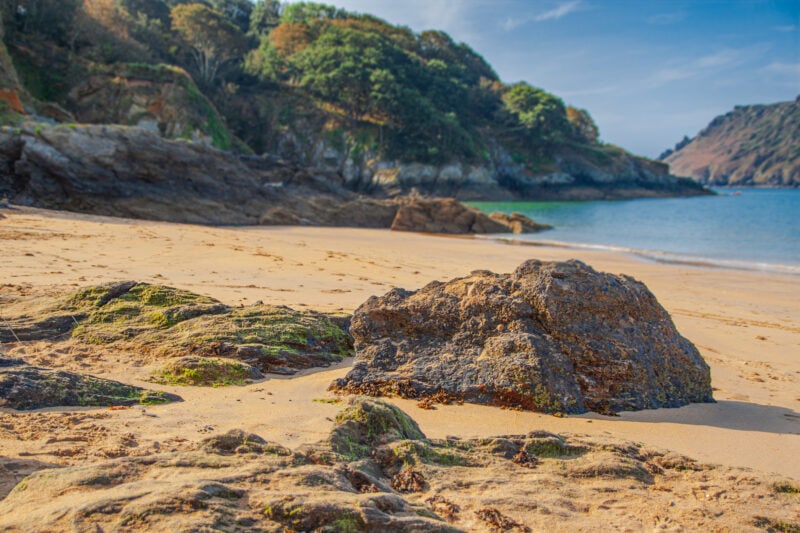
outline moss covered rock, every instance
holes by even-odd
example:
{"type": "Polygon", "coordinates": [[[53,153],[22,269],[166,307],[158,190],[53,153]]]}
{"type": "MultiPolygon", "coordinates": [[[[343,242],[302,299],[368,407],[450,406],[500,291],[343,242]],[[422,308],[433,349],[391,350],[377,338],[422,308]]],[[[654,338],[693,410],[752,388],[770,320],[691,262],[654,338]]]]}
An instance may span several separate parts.
{"type": "Polygon", "coordinates": [[[152,391],[110,380],[67,372],[30,366],[21,363],[9,366],[0,365],[0,406],[21,410],[27,410],[47,407],[70,406],[113,406],[143,404],[157,404],[180,400],[178,396],[152,391]]]}
{"type": "Polygon", "coordinates": [[[330,316],[311,311],[298,311],[287,307],[261,304],[236,308],[227,306],[212,298],[166,286],[126,281],[86,287],[21,316],[8,318],[10,328],[0,329],[0,342],[39,340],[58,340],[69,337],[79,342],[98,345],[115,344],[122,348],[132,349],[150,358],[193,357],[173,361],[160,372],[164,381],[188,384],[218,384],[239,382],[260,377],[259,372],[290,374],[304,368],[330,365],[351,353],[352,341],[345,329],[347,321],[339,316],[330,316]]]}
{"type": "Polygon", "coordinates": [[[332,431],[330,441],[334,451],[348,457],[356,457],[369,455],[370,451],[378,445],[400,440],[411,439],[424,439],[425,437],[416,422],[398,408],[388,403],[358,397],[351,400],[348,406],[336,416],[337,427],[332,431]]]}
{"type": "Polygon", "coordinates": [[[251,380],[263,378],[263,374],[255,368],[247,364],[225,358],[209,358],[188,356],[175,359],[170,361],[154,374],[153,379],[157,383],[182,385],[213,386],[241,385],[251,380]]]}

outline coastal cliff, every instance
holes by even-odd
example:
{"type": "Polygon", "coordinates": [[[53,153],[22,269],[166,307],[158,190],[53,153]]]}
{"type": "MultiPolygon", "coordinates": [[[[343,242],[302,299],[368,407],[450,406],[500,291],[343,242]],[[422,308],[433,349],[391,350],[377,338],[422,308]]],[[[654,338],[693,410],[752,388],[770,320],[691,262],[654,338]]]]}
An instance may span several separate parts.
{"type": "MultiPolygon", "coordinates": [[[[3,13],[5,52],[2,69],[18,93],[28,95],[28,119],[71,125],[75,123],[134,126],[169,139],[181,139],[241,154],[262,154],[288,162],[296,168],[319,169],[336,185],[359,194],[383,198],[415,193],[466,200],[585,199],[704,195],[704,188],[670,174],[667,166],[602,142],[589,112],[568,106],[559,97],[525,83],[505,84],[477,52],[440,31],[415,32],[372,17],[324,6],[300,4],[277,13],[262,13],[245,2],[242,13],[197,4],[173,5],[161,0],[139,2],[109,1],[104,9],[97,3],[47,1],[44,10],[3,13]]],[[[2,123],[18,127],[22,115],[5,116],[2,123]]]]}
{"type": "Polygon", "coordinates": [[[733,111],[717,117],[693,139],[679,142],[675,150],[669,150],[660,156],[674,174],[691,177],[704,185],[731,186],[800,187],[800,95],[795,101],[766,105],[737,106],[733,111]]]}
{"type": "Polygon", "coordinates": [[[360,148],[357,135],[338,126],[336,122],[321,120],[322,126],[315,128],[300,122],[277,137],[274,152],[301,165],[308,165],[340,175],[349,189],[370,195],[393,197],[415,191],[433,195],[451,196],[461,200],[584,200],[703,195],[708,192],[690,180],[672,175],[668,166],[660,162],[638,157],[612,145],[583,145],[575,143],[555,148],[542,168],[535,168],[516,152],[512,152],[491,132],[483,134],[482,141],[487,147],[480,160],[457,158],[441,163],[428,163],[384,158],[379,151],[360,148]]]}
{"type": "Polygon", "coordinates": [[[0,194],[16,204],[96,214],[188,223],[223,225],[302,225],[388,228],[397,230],[460,234],[473,233],[513,233],[536,231],[548,228],[523,217],[522,223],[512,217],[493,217],[451,199],[426,198],[416,195],[385,199],[372,198],[346,190],[338,177],[317,169],[302,169],[277,159],[239,155],[220,150],[203,143],[164,139],[158,133],[137,127],[113,125],[37,125],[25,123],[15,128],[4,127],[0,133],[0,194]]]}

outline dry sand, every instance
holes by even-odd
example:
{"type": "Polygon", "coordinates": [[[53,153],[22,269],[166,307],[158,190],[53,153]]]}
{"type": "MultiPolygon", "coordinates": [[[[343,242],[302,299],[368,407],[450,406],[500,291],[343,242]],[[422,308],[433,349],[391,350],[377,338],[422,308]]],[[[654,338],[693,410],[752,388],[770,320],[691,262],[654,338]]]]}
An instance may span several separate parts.
{"type": "MultiPolygon", "coordinates": [[[[227,304],[263,302],[328,311],[353,311],[364,299],[396,287],[415,289],[435,279],[449,279],[479,268],[508,273],[525,259],[562,260],[576,257],[602,271],[628,274],[646,283],[673,317],[680,332],[696,344],[711,367],[716,403],[624,414],[615,418],[591,414],[564,418],[471,405],[439,407],[432,411],[419,409],[413,401],[393,400],[416,420],[428,437],[461,436],[466,437],[528,432],[535,429],[595,436],[613,436],[673,450],[702,461],[772,472],[800,480],[800,312],[800,277],[796,276],[653,263],[624,254],[538,246],[516,246],[485,239],[452,238],[374,230],[286,227],[218,228],[105,218],[29,209],[13,209],[0,220],[0,311],[10,296],[28,292],[57,291],[108,281],[130,279],[179,287],[217,298],[227,304]]],[[[163,406],[111,411],[50,409],[23,415],[0,409],[0,450],[12,477],[0,475],[0,497],[24,474],[45,464],[73,464],[87,459],[180,448],[206,435],[238,427],[291,447],[321,439],[329,430],[340,405],[325,402],[327,384],[346,373],[350,363],[289,378],[272,378],[248,386],[210,389],[158,386],[144,381],[151,368],[131,365],[108,354],[99,361],[75,359],[68,350],[48,352],[47,344],[3,347],[8,353],[46,363],[180,394],[186,402],[163,406]]]]}

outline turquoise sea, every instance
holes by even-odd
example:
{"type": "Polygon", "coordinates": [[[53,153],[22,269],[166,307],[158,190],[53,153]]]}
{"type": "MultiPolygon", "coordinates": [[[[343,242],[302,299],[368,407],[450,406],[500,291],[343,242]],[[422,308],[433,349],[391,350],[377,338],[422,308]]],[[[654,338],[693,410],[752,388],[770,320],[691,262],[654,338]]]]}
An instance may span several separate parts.
{"type": "Polygon", "coordinates": [[[621,201],[555,202],[470,202],[483,211],[520,212],[539,222],[552,225],[555,229],[531,235],[514,235],[513,239],[535,243],[623,251],[662,261],[700,264],[733,268],[774,271],[800,275],[800,189],[717,189],[718,195],[690,198],[644,199],[621,201]]]}

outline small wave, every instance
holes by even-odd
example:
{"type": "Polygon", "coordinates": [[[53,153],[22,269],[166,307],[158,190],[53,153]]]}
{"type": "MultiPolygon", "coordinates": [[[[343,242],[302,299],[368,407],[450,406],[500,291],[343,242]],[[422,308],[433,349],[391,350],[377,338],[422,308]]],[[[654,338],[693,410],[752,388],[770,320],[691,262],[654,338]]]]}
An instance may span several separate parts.
{"type": "Polygon", "coordinates": [[[572,249],[613,252],[629,254],[659,263],[714,268],[775,273],[800,276],[800,266],[748,261],[719,259],[694,256],[654,250],[645,250],[619,246],[588,243],[582,243],[548,240],[532,240],[510,237],[485,236],[485,238],[514,245],[531,246],[541,246],[572,249]]]}

